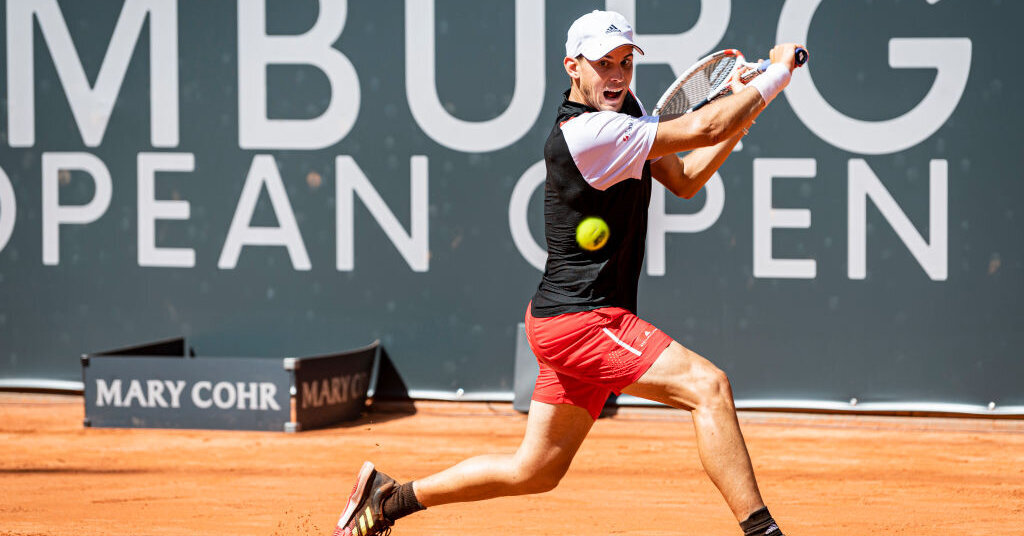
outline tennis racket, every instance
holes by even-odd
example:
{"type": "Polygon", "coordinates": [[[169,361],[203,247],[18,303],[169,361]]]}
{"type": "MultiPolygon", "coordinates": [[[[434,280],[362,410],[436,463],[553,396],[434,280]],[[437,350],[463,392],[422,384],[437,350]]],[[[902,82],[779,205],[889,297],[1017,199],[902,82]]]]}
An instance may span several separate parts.
{"type": "MultiPolygon", "coordinates": [[[[757,63],[748,63],[737,49],[727,49],[710,54],[685,70],[665,92],[659,100],[652,114],[653,116],[689,113],[724,95],[731,93],[729,82],[736,70],[744,67],[748,69],[740,75],[741,82],[745,84],[765,71],[771,63],[769,59],[757,63]]],[[[796,66],[804,65],[809,55],[805,48],[796,48],[796,66]]]]}

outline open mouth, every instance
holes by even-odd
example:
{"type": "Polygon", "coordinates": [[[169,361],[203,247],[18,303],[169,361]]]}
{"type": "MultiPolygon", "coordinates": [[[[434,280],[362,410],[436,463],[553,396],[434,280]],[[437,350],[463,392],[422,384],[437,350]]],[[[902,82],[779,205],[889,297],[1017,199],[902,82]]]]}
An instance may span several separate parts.
{"type": "Polygon", "coordinates": [[[611,91],[607,90],[603,92],[603,96],[608,100],[613,101],[618,100],[623,94],[624,90],[611,91]]]}

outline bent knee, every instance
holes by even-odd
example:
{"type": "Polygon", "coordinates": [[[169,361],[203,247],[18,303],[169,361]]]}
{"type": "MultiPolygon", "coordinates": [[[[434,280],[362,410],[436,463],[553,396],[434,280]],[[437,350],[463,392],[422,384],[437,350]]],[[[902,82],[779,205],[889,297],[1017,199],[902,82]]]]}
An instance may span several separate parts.
{"type": "Polygon", "coordinates": [[[532,494],[548,492],[556,488],[564,475],[565,474],[551,474],[542,472],[532,476],[521,484],[521,488],[524,493],[532,494]]]}
{"type": "Polygon", "coordinates": [[[536,465],[527,465],[521,466],[516,479],[516,486],[520,493],[527,494],[543,493],[555,489],[567,472],[568,468],[568,464],[560,464],[536,465]]]}
{"type": "Polygon", "coordinates": [[[704,406],[727,404],[733,404],[733,396],[730,382],[725,372],[713,365],[708,365],[699,378],[693,388],[698,397],[698,404],[704,406]]]}

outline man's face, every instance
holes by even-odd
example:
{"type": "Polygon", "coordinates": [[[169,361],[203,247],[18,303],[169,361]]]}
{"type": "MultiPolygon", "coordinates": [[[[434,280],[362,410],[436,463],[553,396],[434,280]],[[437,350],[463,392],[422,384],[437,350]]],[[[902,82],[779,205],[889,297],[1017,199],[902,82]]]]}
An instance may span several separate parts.
{"type": "Polygon", "coordinates": [[[581,56],[575,59],[566,59],[566,67],[571,77],[579,80],[578,89],[574,86],[570,95],[571,100],[581,102],[599,110],[620,112],[633,75],[633,47],[629,45],[622,45],[595,61],[590,61],[581,56]]]}

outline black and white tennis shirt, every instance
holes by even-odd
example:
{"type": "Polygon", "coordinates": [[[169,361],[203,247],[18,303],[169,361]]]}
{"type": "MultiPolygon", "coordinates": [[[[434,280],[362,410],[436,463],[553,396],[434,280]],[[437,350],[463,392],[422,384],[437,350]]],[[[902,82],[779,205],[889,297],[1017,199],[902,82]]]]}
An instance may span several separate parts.
{"type": "Polygon", "coordinates": [[[584,104],[569,101],[567,90],[553,129],[546,142],[544,151],[546,166],[545,204],[545,232],[548,256],[542,280],[532,300],[531,310],[534,317],[546,317],[607,307],[622,307],[636,314],[637,304],[637,287],[644,256],[652,181],[648,156],[657,132],[658,118],[647,116],[640,102],[628,91],[621,112],[601,111],[584,104]],[[596,251],[585,251],[575,240],[576,228],[583,218],[597,215],[609,225],[610,235],[606,246],[596,251]]]}

